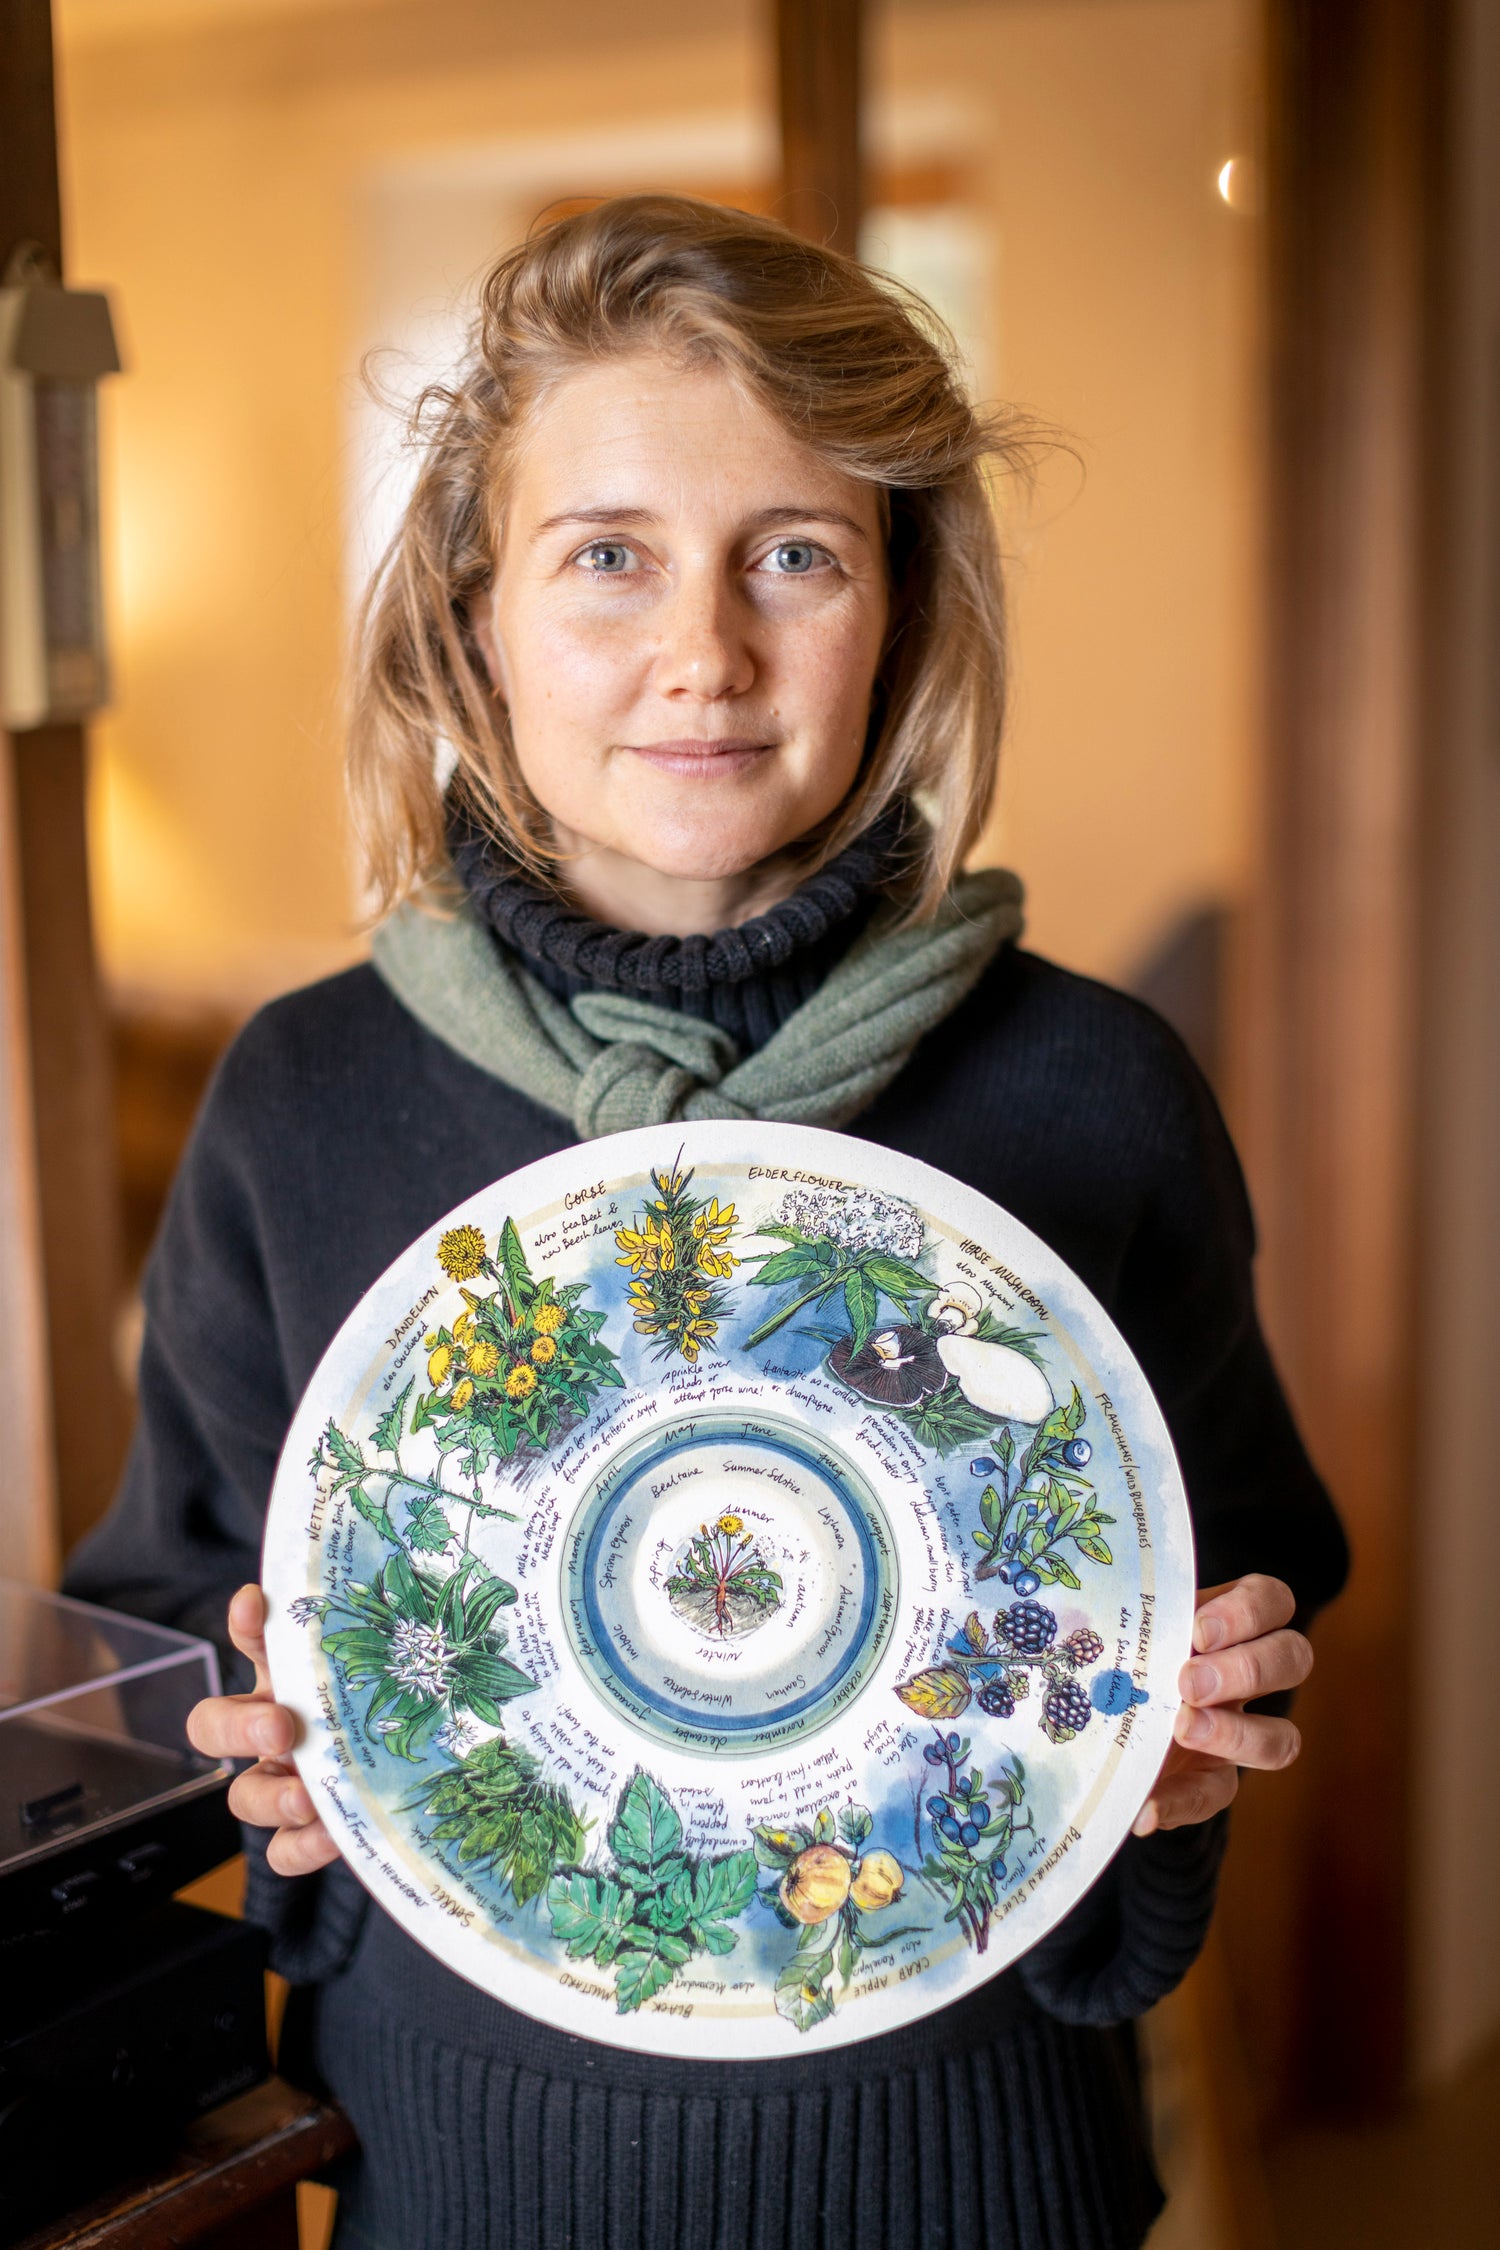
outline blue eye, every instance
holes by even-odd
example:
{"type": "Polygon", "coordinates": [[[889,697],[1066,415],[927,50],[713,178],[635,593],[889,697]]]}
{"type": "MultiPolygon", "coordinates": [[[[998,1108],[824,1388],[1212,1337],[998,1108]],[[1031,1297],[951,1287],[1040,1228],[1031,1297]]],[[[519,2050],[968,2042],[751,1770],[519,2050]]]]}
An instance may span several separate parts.
{"type": "Polygon", "coordinates": [[[767,560],[773,563],[778,574],[801,575],[809,573],[815,566],[819,550],[810,543],[799,541],[782,543],[772,550],[767,560]]]}
{"type": "Polygon", "coordinates": [[[603,541],[594,543],[584,550],[577,559],[587,570],[602,575],[617,575],[628,571],[634,559],[632,549],[620,542],[603,541]]]}

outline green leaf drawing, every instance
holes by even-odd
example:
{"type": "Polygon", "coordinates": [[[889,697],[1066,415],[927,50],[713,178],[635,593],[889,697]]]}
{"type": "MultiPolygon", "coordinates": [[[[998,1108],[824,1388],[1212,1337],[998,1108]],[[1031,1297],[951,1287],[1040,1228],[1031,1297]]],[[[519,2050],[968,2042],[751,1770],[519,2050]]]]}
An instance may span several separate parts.
{"type": "Polygon", "coordinates": [[[377,1420],[374,1426],[372,1441],[377,1451],[396,1455],[403,1432],[406,1407],[414,1388],[414,1380],[409,1380],[404,1388],[377,1420]]]}

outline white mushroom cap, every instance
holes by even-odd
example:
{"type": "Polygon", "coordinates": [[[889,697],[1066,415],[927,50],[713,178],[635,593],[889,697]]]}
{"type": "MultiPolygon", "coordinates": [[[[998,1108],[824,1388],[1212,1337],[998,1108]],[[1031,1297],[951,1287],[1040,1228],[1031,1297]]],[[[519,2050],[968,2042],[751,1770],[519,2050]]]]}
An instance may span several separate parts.
{"type": "Polygon", "coordinates": [[[973,1404],[996,1420],[1011,1420],[1024,1424],[1040,1424],[1053,1409],[1055,1402],[1045,1375],[1026,1355],[1010,1347],[970,1336],[954,1335],[938,1338],[937,1349],[943,1364],[973,1404]]]}

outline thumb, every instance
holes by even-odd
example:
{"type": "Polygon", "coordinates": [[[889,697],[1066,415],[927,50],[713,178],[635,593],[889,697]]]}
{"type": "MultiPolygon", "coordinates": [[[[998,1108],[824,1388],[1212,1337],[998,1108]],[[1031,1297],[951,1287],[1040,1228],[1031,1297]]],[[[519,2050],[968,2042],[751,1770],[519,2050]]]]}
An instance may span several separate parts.
{"type": "Polygon", "coordinates": [[[230,1637],[236,1649],[253,1664],[255,1675],[253,1693],[258,1697],[270,1698],[272,1692],[264,1637],[266,1612],[265,1598],[260,1587],[252,1583],[241,1587],[232,1598],[228,1613],[228,1626],[230,1637]]]}

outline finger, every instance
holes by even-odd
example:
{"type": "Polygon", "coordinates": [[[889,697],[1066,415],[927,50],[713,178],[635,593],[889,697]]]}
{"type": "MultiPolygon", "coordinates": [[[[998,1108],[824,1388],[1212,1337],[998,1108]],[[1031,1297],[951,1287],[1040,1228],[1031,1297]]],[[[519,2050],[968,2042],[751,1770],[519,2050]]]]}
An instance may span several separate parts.
{"type": "Polygon", "coordinates": [[[292,1713],[258,1695],[206,1698],[191,1709],[186,1722],[186,1733],[193,1746],[209,1756],[220,1758],[283,1756],[291,1749],[297,1728],[292,1713]]]}
{"type": "Polygon", "coordinates": [[[1201,1591],[1194,1625],[1193,1644],[1196,1651],[1207,1652],[1255,1638],[1289,1624],[1295,1613],[1295,1598],[1285,1582],[1257,1573],[1222,1586],[1201,1591]]]}
{"type": "Polygon", "coordinates": [[[240,1588],[231,1599],[228,1614],[229,1635],[236,1649],[251,1661],[255,1670],[254,1694],[267,1695],[271,1692],[264,1633],[265,1621],[265,1600],[260,1586],[250,1583],[240,1588]]]}
{"type": "Polygon", "coordinates": [[[288,1762],[268,1759],[238,1776],[229,1790],[229,1806],[236,1817],[251,1826],[267,1828],[301,1828],[318,1818],[306,1787],[288,1762]]]}
{"type": "Polygon", "coordinates": [[[274,1872],[286,1876],[309,1873],[331,1863],[338,1855],[337,1847],[322,1820],[315,1820],[302,1828],[280,1828],[267,1845],[267,1860],[274,1872]]]}
{"type": "Polygon", "coordinates": [[[1179,1680],[1185,1701],[1197,1705],[1248,1701],[1301,1686],[1313,1669],[1313,1651],[1307,1639],[1298,1632],[1283,1629],[1228,1648],[1211,1657],[1197,1657],[1184,1666],[1179,1680]]]}
{"type": "Polygon", "coordinates": [[[1179,1743],[1199,1754],[1228,1760],[1236,1765],[1271,1771],[1283,1770],[1295,1760],[1302,1744],[1298,1728],[1285,1719],[1248,1715],[1236,1706],[1203,1708],[1185,1705],[1179,1710],[1173,1731],[1179,1743]]]}
{"type": "Polygon", "coordinates": [[[1162,1775],[1133,1827],[1138,1836],[1204,1822],[1233,1802],[1240,1782],[1236,1767],[1217,1761],[1206,1761],[1202,1765],[1186,1766],[1162,1775]]]}

